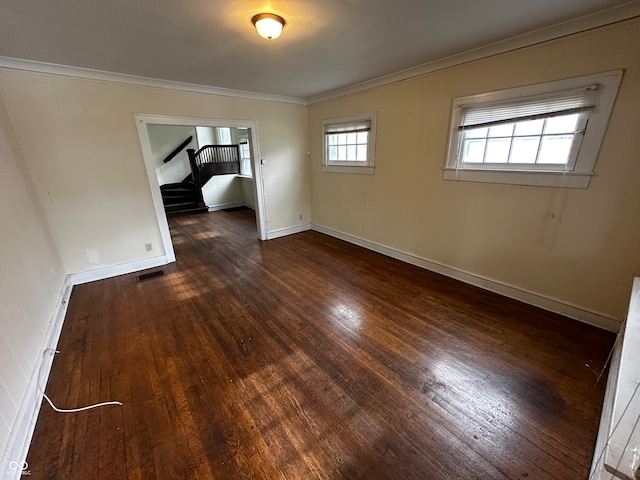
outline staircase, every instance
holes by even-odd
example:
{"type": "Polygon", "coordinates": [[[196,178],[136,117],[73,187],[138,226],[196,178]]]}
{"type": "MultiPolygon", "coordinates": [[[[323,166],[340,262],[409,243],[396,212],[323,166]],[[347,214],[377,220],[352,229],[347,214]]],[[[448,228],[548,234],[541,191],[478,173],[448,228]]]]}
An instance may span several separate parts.
{"type": "MultiPolygon", "coordinates": [[[[164,184],[160,186],[165,211],[167,215],[174,215],[192,213],[202,213],[208,211],[203,199],[202,188],[213,176],[218,175],[238,174],[240,170],[239,156],[239,145],[206,145],[196,152],[194,149],[187,149],[191,173],[179,183],[164,184]]],[[[164,164],[170,161],[191,142],[193,137],[189,137],[163,160],[164,164]]]]}
{"type": "Polygon", "coordinates": [[[165,184],[160,187],[165,211],[167,215],[175,215],[193,213],[202,213],[208,211],[207,207],[201,202],[199,193],[195,185],[191,174],[178,183],[165,184]]]}

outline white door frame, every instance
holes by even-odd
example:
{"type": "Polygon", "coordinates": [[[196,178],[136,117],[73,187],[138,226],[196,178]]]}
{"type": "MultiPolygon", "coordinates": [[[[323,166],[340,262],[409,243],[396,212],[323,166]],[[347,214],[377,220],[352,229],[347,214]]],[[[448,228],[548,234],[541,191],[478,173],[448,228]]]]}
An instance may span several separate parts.
{"type": "Polygon", "coordinates": [[[135,121],[155,210],[163,246],[168,262],[175,262],[175,255],[157,176],[155,162],[152,151],[147,126],[151,124],[164,125],[219,127],[245,128],[249,129],[251,137],[252,158],[254,177],[254,190],[256,213],[256,221],[259,240],[266,240],[267,236],[263,178],[260,160],[257,121],[247,120],[232,120],[186,117],[146,114],[135,114],[135,121]]]}

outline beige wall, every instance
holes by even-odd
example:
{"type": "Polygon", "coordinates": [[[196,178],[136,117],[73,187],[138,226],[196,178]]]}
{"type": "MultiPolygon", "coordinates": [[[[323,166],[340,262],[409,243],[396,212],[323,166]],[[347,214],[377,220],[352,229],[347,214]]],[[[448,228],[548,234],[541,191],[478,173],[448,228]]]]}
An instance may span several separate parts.
{"type": "Polygon", "coordinates": [[[635,20],[425,75],[396,84],[309,106],[313,223],[318,224],[436,262],[618,318],[625,316],[633,276],[640,274],[640,76],[640,19],[635,20]],[[443,181],[441,172],[445,161],[452,98],[459,96],[611,70],[625,68],[625,75],[589,189],[566,189],[443,181]],[[325,173],[321,170],[321,120],[363,113],[377,111],[376,171],[374,176],[325,173]]]}
{"type": "Polygon", "coordinates": [[[2,69],[0,73],[0,90],[52,232],[67,273],[75,273],[142,260],[162,254],[160,237],[134,120],[134,113],[218,119],[253,120],[257,122],[261,154],[267,163],[263,169],[267,227],[269,231],[310,222],[309,166],[305,155],[307,148],[307,111],[306,106],[202,94],[2,69]],[[152,243],[157,249],[152,252],[146,252],[145,243],[152,243]]]}
{"type": "MultiPolygon", "coordinates": [[[[0,97],[0,324],[0,453],[4,452],[10,431],[13,427],[30,378],[41,356],[46,334],[60,298],[65,276],[63,267],[26,168],[3,102],[0,97]]],[[[5,456],[0,463],[4,464],[5,456]]]]}
{"type": "Polygon", "coordinates": [[[227,205],[238,204],[244,204],[244,198],[241,180],[234,174],[226,175],[213,176],[205,185],[202,190],[205,203],[207,207],[219,208],[223,208],[227,205]]]}

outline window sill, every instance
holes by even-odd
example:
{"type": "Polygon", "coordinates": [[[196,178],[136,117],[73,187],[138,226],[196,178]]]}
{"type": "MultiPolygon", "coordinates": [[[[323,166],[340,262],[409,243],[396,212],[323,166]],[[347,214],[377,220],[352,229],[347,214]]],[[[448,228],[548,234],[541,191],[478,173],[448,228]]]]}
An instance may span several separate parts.
{"type": "Polygon", "coordinates": [[[335,173],[360,174],[369,175],[373,175],[375,172],[375,167],[371,166],[345,166],[327,165],[323,165],[322,168],[324,172],[335,173]]]}
{"type": "Polygon", "coordinates": [[[253,176],[247,175],[237,174],[236,177],[239,178],[253,180],[253,176]]]}
{"type": "Polygon", "coordinates": [[[570,188],[587,188],[593,173],[560,172],[548,171],[509,171],[483,170],[444,168],[443,180],[465,181],[486,183],[512,184],[516,185],[570,188]]]}

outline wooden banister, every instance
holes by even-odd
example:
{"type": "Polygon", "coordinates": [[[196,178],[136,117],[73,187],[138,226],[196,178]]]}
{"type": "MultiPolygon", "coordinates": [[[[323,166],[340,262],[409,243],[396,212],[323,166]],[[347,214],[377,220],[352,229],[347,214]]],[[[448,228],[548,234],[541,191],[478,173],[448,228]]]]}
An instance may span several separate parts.
{"type": "Polygon", "coordinates": [[[169,154],[163,161],[163,163],[167,163],[173,159],[176,156],[192,141],[193,137],[194,136],[190,136],[184,141],[169,154]]]}

